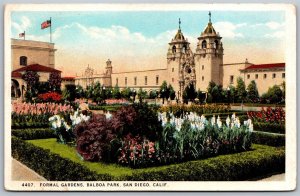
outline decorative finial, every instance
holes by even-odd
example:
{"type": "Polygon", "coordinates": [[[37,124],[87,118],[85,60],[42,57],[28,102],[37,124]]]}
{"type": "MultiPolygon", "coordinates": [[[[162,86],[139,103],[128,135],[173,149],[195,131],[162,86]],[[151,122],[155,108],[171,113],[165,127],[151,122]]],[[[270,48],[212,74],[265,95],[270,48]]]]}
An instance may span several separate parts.
{"type": "Polygon", "coordinates": [[[210,10],[208,16],[209,14],[209,23],[211,23],[211,13],[210,10]]]}
{"type": "Polygon", "coordinates": [[[180,29],[181,31],[181,27],[180,24],[181,26],[181,21],[179,17],[179,31],[180,29]]]}

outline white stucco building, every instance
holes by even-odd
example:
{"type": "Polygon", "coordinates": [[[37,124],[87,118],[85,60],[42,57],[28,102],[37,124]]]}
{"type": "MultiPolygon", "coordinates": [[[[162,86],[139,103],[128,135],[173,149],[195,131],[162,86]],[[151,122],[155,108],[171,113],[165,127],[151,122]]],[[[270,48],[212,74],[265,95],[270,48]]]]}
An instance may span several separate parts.
{"type": "Polygon", "coordinates": [[[161,66],[161,69],[156,69],[140,71],[114,72],[111,60],[107,60],[106,72],[100,75],[93,74],[89,67],[83,75],[76,78],[76,84],[81,85],[84,87],[98,81],[105,86],[118,86],[122,88],[128,87],[137,90],[141,88],[148,91],[153,90],[157,90],[164,80],[174,87],[177,96],[181,97],[185,87],[192,83],[195,85],[196,90],[206,91],[210,80],[226,88],[232,85],[236,85],[237,78],[240,77],[245,81],[246,87],[253,79],[256,83],[260,95],[268,90],[269,87],[275,84],[280,85],[285,79],[285,63],[252,64],[246,58],[245,62],[226,64],[223,63],[224,49],[221,36],[214,28],[210,17],[209,21],[203,32],[200,32],[198,39],[196,50],[192,52],[189,41],[184,36],[179,24],[179,28],[173,39],[169,42],[169,46],[166,57],[166,64],[161,66]]]}

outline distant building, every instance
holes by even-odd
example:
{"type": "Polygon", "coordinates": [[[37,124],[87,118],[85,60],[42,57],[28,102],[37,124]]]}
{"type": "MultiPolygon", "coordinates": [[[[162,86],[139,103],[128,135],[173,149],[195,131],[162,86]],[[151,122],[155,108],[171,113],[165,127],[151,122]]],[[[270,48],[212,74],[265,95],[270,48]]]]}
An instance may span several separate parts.
{"type": "MultiPolygon", "coordinates": [[[[97,82],[106,87],[112,87],[117,86],[122,89],[128,87],[137,90],[141,88],[148,91],[158,90],[163,81],[165,81],[173,86],[177,97],[180,99],[184,90],[188,85],[193,84],[197,90],[206,91],[210,80],[223,86],[223,88],[227,88],[232,85],[236,86],[237,77],[241,77],[245,82],[246,86],[253,80],[256,82],[260,95],[268,90],[268,88],[276,84],[279,85],[285,80],[285,63],[257,64],[249,63],[247,58],[245,62],[239,63],[224,64],[223,61],[224,50],[221,36],[214,28],[209,16],[209,21],[203,32],[200,34],[195,52],[191,50],[189,42],[184,36],[180,26],[180,20],[178,30],[175,36],[169,43],[169,47],[166,56],[167,63],[159,69],[154,69],[139,71],[113,72],[112,60],[107,59],[106,66],[104,72],[100,74],[96,72],[88,65],[85,72],[75,77],[66,77],[62,78],[62,89],[67,84],[73,84],[80,85],[84,88],[97,82]]],[[[55,69],[55,49],[53,43],[23,40],[11,39],[12,57],[12,73],[11,77],[12,83],[12,97],[23,97],[26,90],[26,82],[22,79],[22,75],[27,70],[32,70],[37,72],[40,76],[40,81],[44,82],[48,80],[50,74],[54,72],[61,73],[61,71],[55,69]]]]}
{"type": "Polygon", "coordinates": [[[105,86],[119,86],[121,89],[127,87],[138,90],[140,88],[149,91],[154,90],[158,90],[163,81],[165,81],[173,86],[177,95],[180,99],[184,90],[188,85],[193,84],[197,90],[206,91],[210,80],[223,86],[223,88],[227,88],[231,85],[235,86],[238,77],[241,77],[245,82],[246,86],[253,80],[256,82],[260,95],[268,90],[268,88],[276,84],[279,85],[285,80],[285,63],[262,64],[256,65],[248,62],[248,60],[242,63],[223,64],[223,60],[224,50],[221,36],[214,28],[209,16],[209,21],[203,32],[200,34],[195,52],[191,51],[190,44],[183,34],[179,24],[179,28],[176,34],[169,44],[167,55],[167,61],[166,66],[161,66],[164,68],[139,71],[113,72],[110,59],[108,60],[105,73],[101,75],[93,74],[89,67],[83,75],[75,78],[76,84],[86,87],[98,81],[105,86]]]}
{"type": "Polygon", "coordinates": [[[56,50],[53,43],[25,40],[11,39],[11,56],[12,61],[11,69],[12,67],[11,78],[11,89],[12,97],[19,98],[23,98],[25,94],[27,85],[25,81],[22,79],[22,75],[27,71],[34,71],[38,73],[40,82],[47,82],[51,73],[56,73],[61,74],[61,71],[54,68],[55,66],[55,52],[56,50]]]}

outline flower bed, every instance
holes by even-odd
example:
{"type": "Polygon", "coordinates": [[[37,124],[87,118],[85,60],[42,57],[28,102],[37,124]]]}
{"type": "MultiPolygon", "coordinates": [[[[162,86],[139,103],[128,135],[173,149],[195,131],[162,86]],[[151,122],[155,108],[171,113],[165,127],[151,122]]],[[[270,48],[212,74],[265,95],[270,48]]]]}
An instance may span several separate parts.
{"type": "Polygon", "coordinates": [[[248,117],[253,120],[254,125],[254,129],[258,131],[268,132],[277,133],[285,133],[285,112],[282,107],[277,107],[273,109],[269,107],[266,109],[262,108],[262,110],[257,112],[250,112],[252,111],[247,112],[248,117]]]}
{"type": "Polygon", "coordinates": [[[49,103],[24,103],[14,102],[12,105],[12,113],[14,113],[18,115],[38,115],[47,114],[52,115],[60,113],[68,112],[72,112],[73,110],[73,108],[69,105],[65,104],[49,103]]]}
{"type": "Polygon", "coordinates": [[[277,173],[284,172],[285,164],[285,152],[284,147],[277,148],[261,145],[253,145],[253,150],[229,155],[223,155],[203,160],[191,161],[183,163],[157,167],[142,169],[131,169],[127,167],[121,167],[114,164],[104,164],[100,162],[90,162],[82,161],[76,152],[74,148],[56,142],[56,139],[48,139],[25,141],[12,136],[12,156],[26,165],[48,180],[57,181],[73,181],[130,180],[152,181],[156,180],[169,181],[220,181],[247,180],[271,173],[277,173]]]}
{"type": "Polygon", "coordinates": [[[158,110],[161,112],[171,112],[177,117],[181,116],[182,115],[187,112],[194,112],[198,114],[198,115],[205,114],[220,113],[229,112],[230,110],[230,106],[226,105],[207,104],[205,105],[195,105],[193,104],[189,106],[185,105],[178,104],[174,105],[163,106],[158,110]]]}
{"type": "Polygon", "coordinates": [[[11,126],[13,129],[22,128],[38,128],[45,127],[43,128],[49,127],[49,120],[48,122],[49,117],[55,114],[60,114],[64,116],[73,111],[73,109],[70,105],[53,103],[37,103],[33,104],[29,103],[13,103],[12,106],[12,112],[11,117],[12,121],[11,126]]]}
{"type": "Polygon", "coordinates": [[[51,117],[50,120],[57,135],[58,141],[64,143],[76,143],[76,149],[83,159],[89,161],[100,161],[117,163],[132,167],[137,168],[176,163],[208,157],[249,150],[251,146],[251,133],[254,129],[250,119],[240,124],[239,118],[234,115],[231,118],[227,117],[226,122],[223,124],[220,117],[213,116],[210,120],[191,112],[180,118],[175,117],[174,113],[156,113],[155,110],[146,104],[134,104],[130,106],[121,107],[114,115],[109,114],[105,115],[93,115],[89,120],[87,116],[82,116],[88,120],[81,120],[72,127],[63,119],[58,116],[51,117]]]}
{"type": "Polygon", "coordinates": [[[38,99],[42,102],[58,102],[62,100],[62,98],[61,94],[60,94],[56,92],[48,92],[46,93],[40,94],[38,95],[38,99]]]}
{"type": "Polygon", "coordinates": [[[255,122],[274,123],[279,124],[285,124],[285,112],[282,107],[277,107],[273,109],[270,107],[269,107],[266,109],[262,108],[261,111],[256,112],[250,111],[247,113],[249,118],[253,120],[255,122]]]}

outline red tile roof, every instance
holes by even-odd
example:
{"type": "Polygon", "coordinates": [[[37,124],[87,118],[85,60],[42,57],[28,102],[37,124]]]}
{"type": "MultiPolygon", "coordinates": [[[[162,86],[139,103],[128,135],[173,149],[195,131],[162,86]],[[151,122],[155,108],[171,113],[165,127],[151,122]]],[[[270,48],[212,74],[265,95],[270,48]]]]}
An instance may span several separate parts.
{"type": "Polygon", "coordinates": [[[28,65],[13,71],[14,72],[30,71],[43,72],[60,72],[62,71],[53,68],[42,65],[36,64],[30,64],[32,65],[28,65]]]}
{"type": "Polygon", "coordinates": [[[285,63],[276,63],[272,64],[263,64],[255,65],[251,65],[248,67],[243,70],[261,69],[268,69],[281,68],[285,68],[285,63]]]}
{"type": "Polygon", "coordinates": [[[64,80],[74,80],[76,78],[72,76],[66,76],[61,78],[64,80]]]}
{"type": "Polygon", "coordinates": [[[11,77],[18,78],[22,78],[22,74],[18,72],[12,72],[11,75],[11,77]]]}

